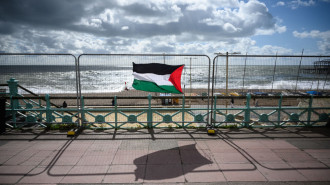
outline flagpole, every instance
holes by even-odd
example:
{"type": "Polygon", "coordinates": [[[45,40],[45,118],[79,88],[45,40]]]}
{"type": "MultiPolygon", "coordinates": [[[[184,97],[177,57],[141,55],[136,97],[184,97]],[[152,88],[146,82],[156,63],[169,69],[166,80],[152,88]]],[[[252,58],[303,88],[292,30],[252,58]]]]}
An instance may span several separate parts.
{"type": "MultiPolygon", "coordinates": [[[[233,55],[234,54],[240,54],[240,52],[231,52],[233,53],[226,52],[226,54],[220,53],[221,52],[217,53],[215,53],[217,56],[221,55],[219,56],[223,55],[221,56],[225,55],[226,57],[226,86],[225,95],[228,96],[228,83],[229,69],[228,70],[229,66],[229,54],[233,55]]],[[[227,115],[227,111],[228,103],[226,99],[225,104],[226,109],[226,113],[227,115]]]]}

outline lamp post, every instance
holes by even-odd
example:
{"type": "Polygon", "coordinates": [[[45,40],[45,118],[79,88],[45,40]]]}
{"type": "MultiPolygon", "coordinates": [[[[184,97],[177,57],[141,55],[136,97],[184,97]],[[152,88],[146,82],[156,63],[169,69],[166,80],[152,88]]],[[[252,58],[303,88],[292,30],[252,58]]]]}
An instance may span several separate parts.
{"type": "MultiPolygon", "coordinates": [[[[216,54],[218,56],[222,56],[226,55],[226,88],[225,95],[228,96],[228,73],[229,69],[228,71],[229,65],[228,66],[229,61],[229,54],[233,55],[238,54],[242,54],[239,52],[231,52],[233,53],[226,52],[226,54],[220,53],[220,52],[218,53],[213,53],[216,54]]],[[[227,109],[228,103],[226,100],[226,115],[227,113],[227,109]]],[[[212,90],[212,99],[213,97],[213,88],[212,90]]],[[[213,72],[214,70],[214,65],[213,67],[213,72]]],[[[213,77],[214,79],[214,76],[213,77]]]]}

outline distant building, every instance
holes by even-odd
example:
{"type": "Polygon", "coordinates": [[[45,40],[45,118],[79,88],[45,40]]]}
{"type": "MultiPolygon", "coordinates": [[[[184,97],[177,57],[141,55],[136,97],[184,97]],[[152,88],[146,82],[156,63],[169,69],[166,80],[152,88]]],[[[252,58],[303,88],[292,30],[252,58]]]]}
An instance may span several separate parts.
{"type": "Polygon", "coordinates": [[[316,73],[329,74],[330,72],[330,59],[326,59],[319,61],[315,61],[314,64],[314,68],[316,73]]]}
{"type": "Polygon", "coordinates": [[[330,74],[330,59],[325,59],[320,61],[316,61],[313,63],[313,67],[315,68],[302,69],[302,72],[305,73],[309,73],[326,74],[330,74]]]}

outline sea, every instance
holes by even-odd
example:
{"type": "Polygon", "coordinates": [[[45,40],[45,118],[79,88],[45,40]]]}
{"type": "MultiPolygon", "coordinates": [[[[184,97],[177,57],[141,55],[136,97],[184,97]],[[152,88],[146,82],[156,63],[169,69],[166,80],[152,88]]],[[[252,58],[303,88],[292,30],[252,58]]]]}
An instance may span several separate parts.
{"type": "MultiPolygon", "coordinates": [[[[20,85],[37,94],[43,94],[76,93],[79,81],[82,93],[97,93],[120,92],[126,89],[132,89],[133,78],[132,66],[88,65],[81,66],[78,72],[74,65],[0,65],[0,84],[5,84],[12,78],[16,79],[20,85]]],[[[225,89],[228,83],[228,89],[236,89],[246,91],[252,90],[271,89],[283,90],[288,89],[293,90],[297,89],[301,91],[317,90],[321,91],[330,89],[329,75],[325,74],[305,73],[303,69],[309,69],[313,66],[301,66],[300,71],[298,66],[288,65],[280,65],[275,67],[270,65],[233,65],[228,67],[228,82],[226,82],[227,71],[224,65],[220,65],[210,69],[207,65],[194,65],[192,66],[185,66],[181,78],[181,86],[184,91],[191,89],[204,89],[211,88],[212,77],[214,73],[214,85],[215,91],[225,89]]],[[[20,89],[19,93],[24,93],[24,90],[20,89]]],[[[1,86],[2,89],[7,87],[1,86]]]]}

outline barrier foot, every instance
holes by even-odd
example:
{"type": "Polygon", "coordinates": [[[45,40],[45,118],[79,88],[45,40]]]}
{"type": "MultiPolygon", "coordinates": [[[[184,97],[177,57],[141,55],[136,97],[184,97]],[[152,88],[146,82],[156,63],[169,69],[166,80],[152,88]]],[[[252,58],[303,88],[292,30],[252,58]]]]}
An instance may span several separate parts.
{"type": "Polygon", "coordinates": [[[211,126],[207,127],[207,134],[210,135],[215,135],[216,133],[215,129],[211,126]]]}
{"type": "Polygon", "coordinates": [[[79,135],[83,129],[82,126],[81,128],[77,128],[69,130],[67,133],[67,137],[75,137],[79,135]]]}

